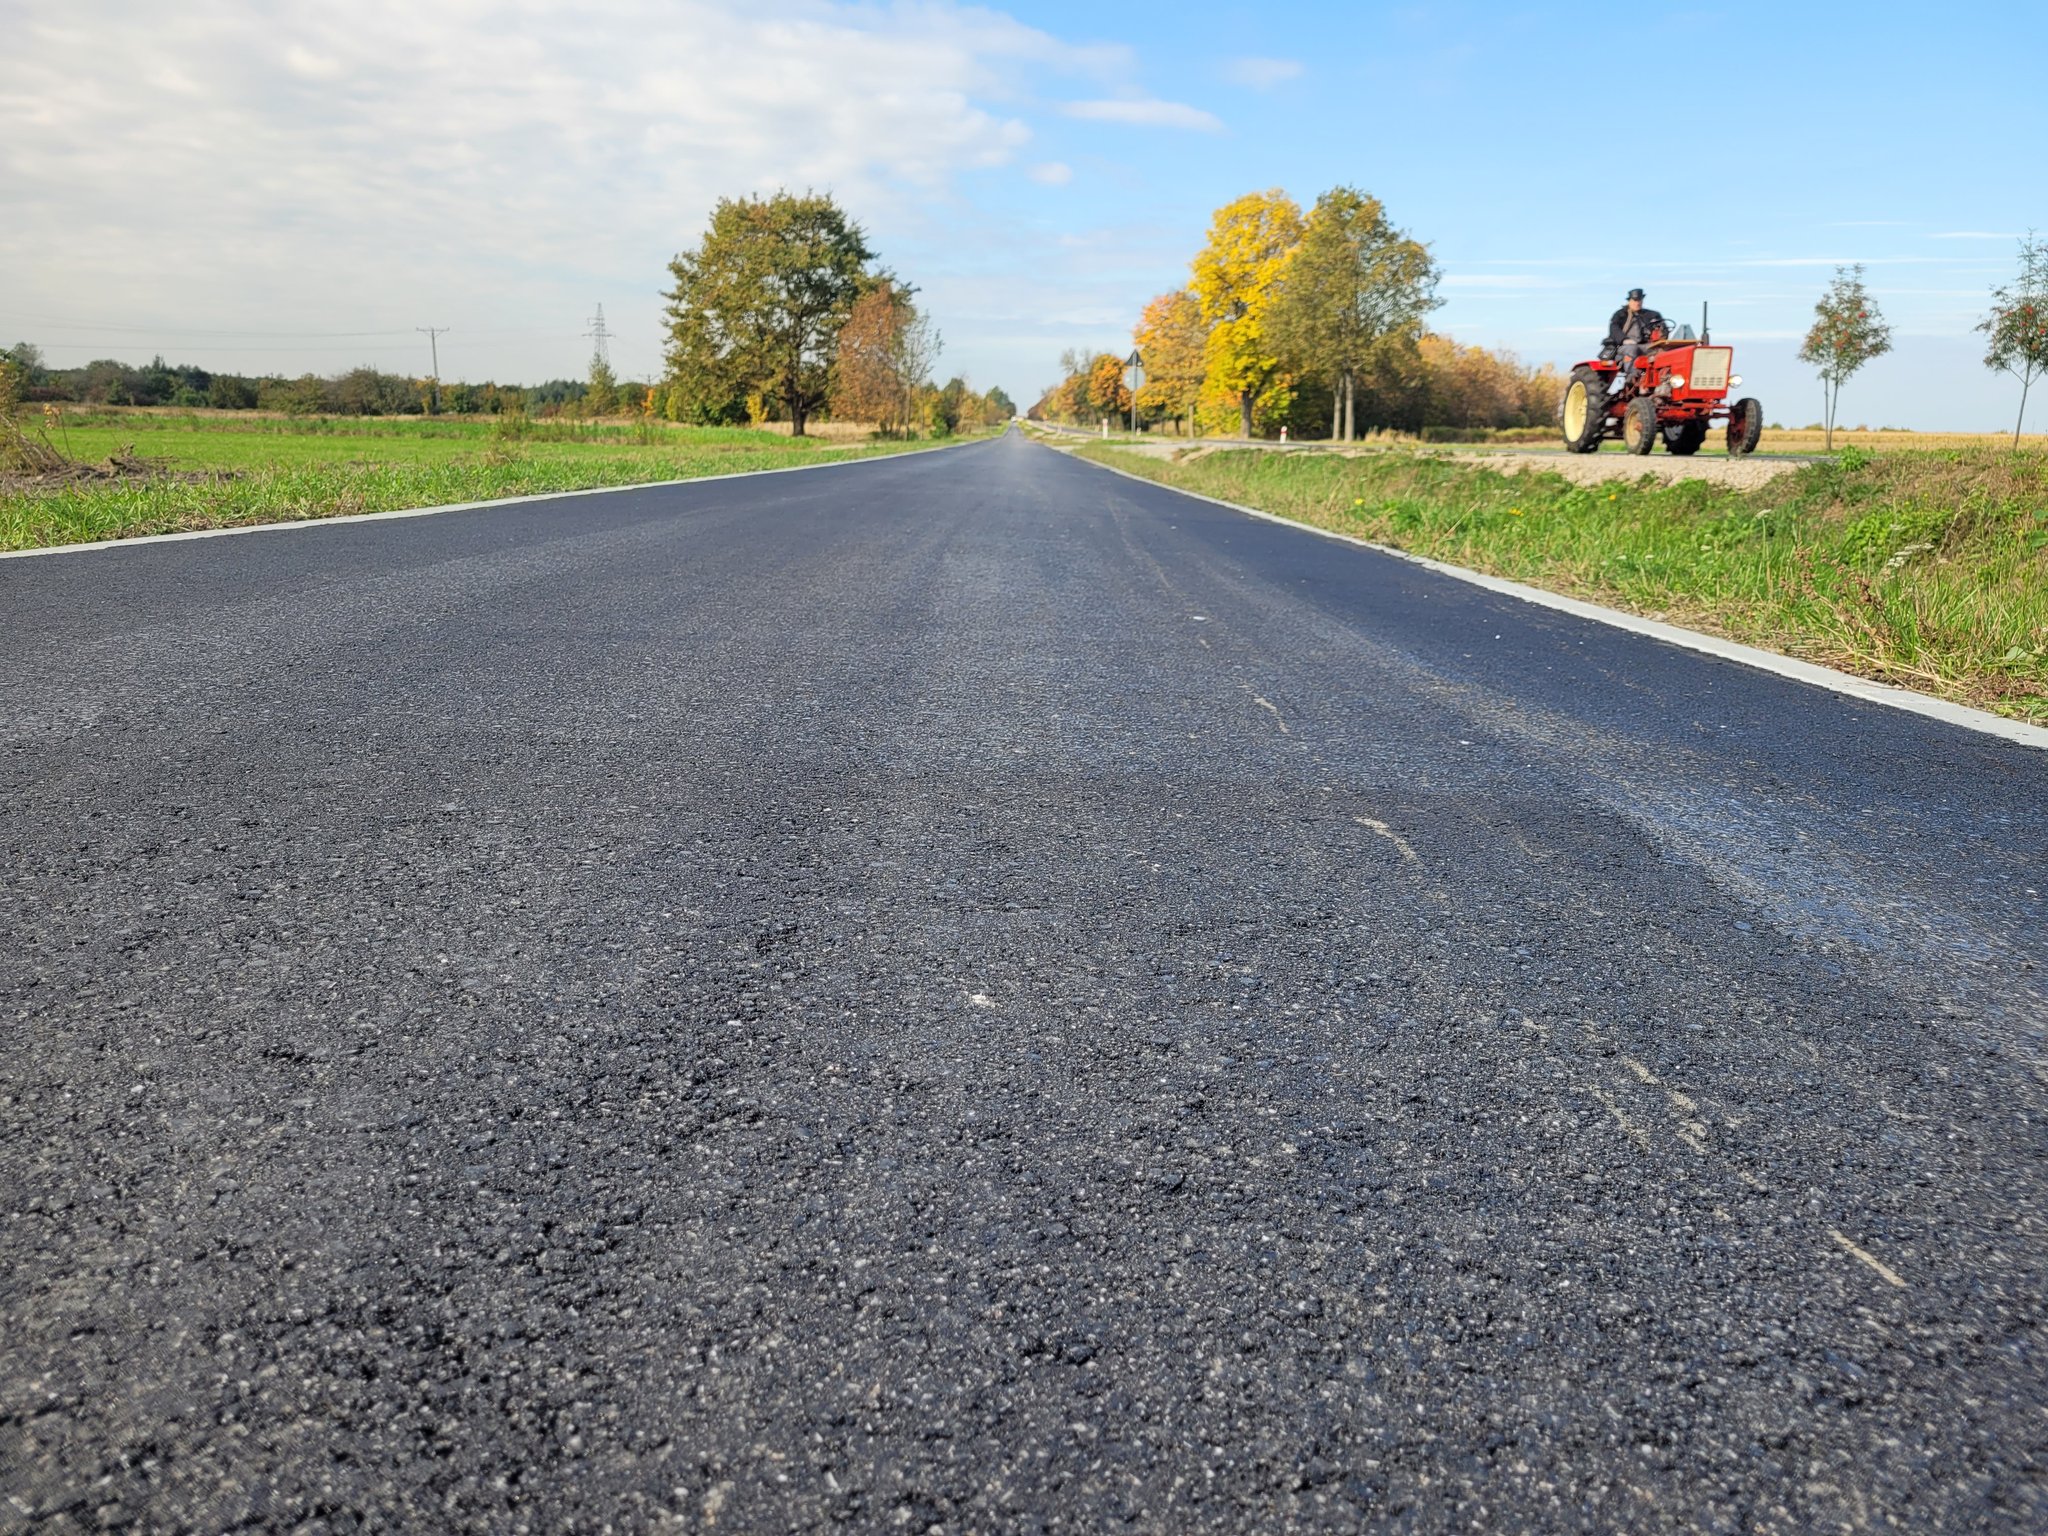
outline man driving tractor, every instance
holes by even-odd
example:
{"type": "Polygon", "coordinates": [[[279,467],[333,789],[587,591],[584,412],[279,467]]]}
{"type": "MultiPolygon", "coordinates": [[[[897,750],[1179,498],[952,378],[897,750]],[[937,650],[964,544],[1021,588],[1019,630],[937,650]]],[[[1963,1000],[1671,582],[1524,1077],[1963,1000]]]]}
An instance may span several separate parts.
{"type": "Polygon", "coordinates": [[[1714,424],[1725,426],[1728,454],[1739,457],[1756,451],[1762,431],[1762,408],[1757,398],[1732,394],[1744,381],[1733,370],[1734,348],[1710,343],[1704,304],[1698,336],[1689,325],[1672,325],[1644,304],[1643,290],[1634,288],[1612,318],[1598,357],[1572,366],[1558,408],[1564,451],[1582,454],[1597,453],[1605,442],[1618,438],[1629,453],[1642,456],[1661,444],[1667,452],[1682,457],[1698,453],[1714,424]]]}
{"type": "Polygon", "coordinates": [[[1615,311],[1610,321],[1606,344],[1620,365],[1610,387],[1610,392],[1618,392],[1628,387],[1634,377],[1634,364],[1648,343],[1666,334],[1667,328],[1662,315],[1645,307],[1643,289],[1635,288],[1628,291],[1625,306],[1615,311]]]}

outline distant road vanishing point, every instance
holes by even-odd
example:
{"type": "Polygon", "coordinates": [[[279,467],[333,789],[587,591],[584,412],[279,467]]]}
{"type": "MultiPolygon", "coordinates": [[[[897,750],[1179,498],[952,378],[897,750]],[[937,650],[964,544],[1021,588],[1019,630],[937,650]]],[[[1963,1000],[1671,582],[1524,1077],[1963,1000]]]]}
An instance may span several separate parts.
{"type": "Polygon", "coordinates": [[[1683,651],[1077,463],[1015,435],[944,452],[777,475],[0,562],[0,1019],[0,1529],[1211,1531],[2031,1531],[2047,1530],[2048,754],[1683,651]]]}

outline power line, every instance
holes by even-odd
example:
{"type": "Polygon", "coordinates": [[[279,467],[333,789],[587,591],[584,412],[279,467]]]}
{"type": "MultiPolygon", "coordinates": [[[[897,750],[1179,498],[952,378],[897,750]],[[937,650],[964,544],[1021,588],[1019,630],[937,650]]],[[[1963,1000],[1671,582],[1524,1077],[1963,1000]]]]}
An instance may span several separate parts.
{"type": "Polygon", "coordinates": [[[226,338],[252,337],[261,339],[390,338],[408,334],[402,330],[380,331],[304,332],[256,330],[248,331],[179,328],[148,325],[113,325],[74,322],[47,317],[23,316],[18,323],[29,325],[54,325],[75,331],[226,338]]]}
{"type": "MultiPolygon", "coordinates": [[[[219,353],[228,352],[237,355],[261,353],[279,353],[291,355],[353,354],[360,356],[366,350],[387,355],[394,349],[390,346],[368,349],[342,345],[304,346],[252,346],[242,343],[196,344],[176,343],[176,351],[183,354],[219,353]]],[[[110,344],[106,342],[39,341],[34,344],[42,351],[69,350],[87,352],[98,351],[110,344]]],[[[410,333],[387,333],[395,337],[410,333]]]]}
{"type": "MultiPolygon", "coordinates": [[[[110,324],[71,321],[60,317],[28,315],[0,321],[0,331],[13,332],[24,328],[47,326],[69,332],[214,339],[229,341],[245,339],[289,341],[299,339],[395,339],[414,333],[409,330],[318,331],[208,329],[146,325],[110,324]]],[[[530,328],[467,330],[471,338],[541,338],[555,340],[589,334],[530,328]]],[[[47,343],[51,345],[92,345],[88,343],[47,343]]]]}

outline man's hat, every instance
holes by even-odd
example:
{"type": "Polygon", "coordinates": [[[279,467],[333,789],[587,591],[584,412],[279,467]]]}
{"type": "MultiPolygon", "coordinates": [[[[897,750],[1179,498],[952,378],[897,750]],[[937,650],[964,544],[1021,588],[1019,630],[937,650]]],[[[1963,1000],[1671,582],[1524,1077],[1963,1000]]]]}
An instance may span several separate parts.
{"type": "Polygon", "coordinates": [[[1640,288],[1633,288],[1627,292],[1626,298],[1630,300],[1641,300],[1645,298],[1644,290],[1640,288]]]}

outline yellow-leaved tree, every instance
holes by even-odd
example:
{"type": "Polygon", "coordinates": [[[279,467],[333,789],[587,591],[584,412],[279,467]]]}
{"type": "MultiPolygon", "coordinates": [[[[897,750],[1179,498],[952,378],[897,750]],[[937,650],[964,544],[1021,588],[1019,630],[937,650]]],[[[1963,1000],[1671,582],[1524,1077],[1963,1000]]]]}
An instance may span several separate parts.
{"type": "Polygon", "coordinates": [[[1105,352],[1096,355],[1090,365],[1087,377],[1087,402],[1099,420],[1116,419],[1119,425],[1131,406],[1131,394],[1124,379],[1124,362],[1114,354],[1105,352]]]}
{"type": "Polygon", "coordinates": [[[1192,290],[1209,329],[1206,341],[1206,384],[1212,389],[1228,390],[1237,396],[1243,436],[1252,437],[1256,403],[1275,381],[1280,363],[1265,333],[1266,313],[1287,262],[1303,236],[1302,210],[1284,191],[1277,188],[1240,197],[1215,212],[1206,245],[1194,259],[1192,290]]]}
{"type": "Polygon", "coordinates": [[[1334,399],[1332,436],[1346,441],[1355,437],[1357,384],[1387,347],[1413,341],[1427,312],[1439,303],[1433,294],[1438,272],[1426,248],[1391,224],[1379,200],[1342,185],[1322,195],[1307,219],[1301,241],[1267,302],[1263,339],[1291,371],[1329,379],[1334,399]]]}
{"type": "Polygon", "coordinates": [[[1140,412],[1185,419],[1190,436],[1207,366],[1205,352],[1208,332],[1198,301],[1189,291],[1181,290],[1157,296],[1146,305],[1133,340],[1141,355],[1145,381],[1136,395],[1140,412]]]}

